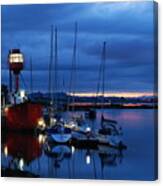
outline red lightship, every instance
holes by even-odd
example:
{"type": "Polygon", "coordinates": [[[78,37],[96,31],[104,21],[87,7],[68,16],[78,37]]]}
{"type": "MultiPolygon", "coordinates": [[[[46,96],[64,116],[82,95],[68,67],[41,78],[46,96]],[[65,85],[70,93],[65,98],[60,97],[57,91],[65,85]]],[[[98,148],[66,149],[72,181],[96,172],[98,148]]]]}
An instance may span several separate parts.
{"type": "Polygon", "coordinates": [[[7,127],[8,129],[17,130],[32,130],[36,128],[42,118],[42,105],[38,103],[32,103],[25,94],[25,92],[19,90],[19,76],[20,72],[23,68],[24,64],[24,59],[23,55],[20,51],[19,49],[13,49],[9,51],[8,60],[9,65],[10,81],[10,100],[11,104],[7,107],[5,108],[5,112],[7,127]],[[15,90],[16,91],[12,92],[12,75],[16,76],[15,77],[15,90]]]}

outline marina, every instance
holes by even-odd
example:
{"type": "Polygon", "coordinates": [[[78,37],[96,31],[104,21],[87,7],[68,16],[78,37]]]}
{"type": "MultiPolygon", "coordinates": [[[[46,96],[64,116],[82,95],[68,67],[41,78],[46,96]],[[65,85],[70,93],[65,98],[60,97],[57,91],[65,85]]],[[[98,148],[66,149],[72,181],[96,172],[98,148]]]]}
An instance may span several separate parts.
{"type": "MultiPolygon", "coordinates": [[[[9,81],[10,89],[8,103],[2,108],[3,118],[2,128],[6,136],[12,137],[12,139],[7,140],[4,146],[4,152],[8,157],[8,153],[11,154],[13,159],[8,163],[9,167],[3,168],[3,172],[4,176],[15,174],[22,175],[34,176],[36,175],[26,170],[24,172],[24,163],[28,163],[40,155],[42,151],[49,156],[56,157],[59,162],[65,157],[71,157],[73,149],[86,150],[86,163],[90,164],[90,151],[96,151],[100,153],[100,155],[107,155],[110,150],[117,151],[121,154],[122,151],[127,149],[127,147],[123,142],[122,137],[122,128],[117,121],[105,117],[103,103],[105,103],[104,97],[105,93],[105,65],[105,58],[106,42],[103,42],[102,57],[99,74],[99,82],[97,86],[97,97],[100,90],[100,84],[101,82],[102,96],[100,100],[101,106],[101,113],[99,117],[99,124],[100,128],[91,126],[90,121],[94,122],[96,118],[96,109],[92,110],[90,109],[84,113],[77,112],[75,108],[75,84],[74,84],[76,64],[77,30],[77,23],[75,23],[74,45],[73,49],[72,70],[70,73],[70,93],[72,92],[71,97],[68,97],[66,111],[60,104],[57,95],[53,94],[57,92],[58,79],[57,74],[57,28],[55,28],[55,64],[54,75],[52,70],[53,62],[53,25],[51,28],[51,43],[49,77],[49,87],[50,99],[49,104],[45,105],[30,99],[27,94],[19,89],[19,79],[20,71],[23,70],[24,62],[24,57],[19,49],[13,49],[9,51],[8,59],[9,67],[9,81]],[[24,146],[28,148],[19,151],[19,147],[15,149],[14,142],[19,143],[19,139],[24,143],[20,146],[24,146]],[[26,132],[33,134],[33,136],[26,136],[28,139],[21,139],[21,133],[26,132]],[[31,144],[34,148],[30,150],[32,152],[27,151],[31,144]],[[13,77],[16,79],[14,81],[15,87],[13,92],[13,77]],[[55,84],[52,81],[52,76],[55,76],[54,80],[55,84]],[[38,136],[39,142],[34,138],[38,136]],[[26,153],[29,153],[29,157],[26,157],[26,153]],[[41,142],[43,146],[39,146],[41,142]]],[[[32,83],[32,75],[31,77],[31,85],[32,83]]],[[[97,105],[97,101],[93,104],[97,105]]]]}
{"type": "Polygon", "coordinates": [[[1,108],[1,170],[3,177],[57,178],[74,179],[130,180],[157,180],[157,125],[158,105],[157,84],[155,56],[155,46],[153,13],[154,7],[148,2],[141,3],[142,8],[137,7],[139,3],[133,2],[134,6],[129,3],[122,7],[123,2],[111,3],[85,3],[51,4],[3,6],[2,11],[2,59],[1,108]],[[148,38],[142,36],[148,33],[148,38]],[[151,14],[151,19],[146,16],[151,14]]]}
{"type": "MultiPolygon", "coordinates": [[[[24,57],[19,49],[14,49],[10,50],[8,58],[9,68],[9,81],[10,89],[4,99],[4,104],[2,108],[2,128],[3,132],[2,141],[2,156],[3,160],[2,171],[3,176],[48,177],[81,178],[76,175],[82,174],[83,178],[90,178],[88,174],[81,173],[80,170],[73,170],[73,174],[70,169],[75,169],[76,164],[72,158],[78,154],[76,158],[80,158],[85,159],[85,165],[93,164],[93,178],[100,179],[105,179],[104,172],[104,167],[117,167],[121,164],[123,157],[123,153],[129,149],[127,143],[129,139],[125,141],[125,132],[123,131],[126,126],[122,123],[125,118],[121,117],[121,113],[131,111],[125,120],[131,119],[131,123],[135,121],[134,114],[141,111],[146,112],[146,110],[143,110],[144,106],[140,105],[141,110],[133,109],[132,104],[127,106],[131,109],[126,109],[119,106],[115,108],[112,103],[106,103],[105,92],[105,72],[106,42],[103,42],[101,56],[101,60],[99,68],[99,80],[97,83],[97,90],[96,95],[92,101],[92,108],[89,104],[88,108],[83,107],[81,110],[77,105],[82,106],[76,99],[75,92],[75,79],[77,40],[77,23],[75,23],[74,44],[73,51],[72,68],[70,72],[69,93],[65,102],[63,102],[57,97],[59,96],[57,88],[58,84],[57,55],[57,27],[54,34],[53,26],[51,29],[51,43],[49,77],[49,95],[46,103],[41,102],[34,99],[24,91],[19,88],[19,79],[20,71],[23,70],[24,62],[24,57]],[[65,160],[68,162],[67,168],[69,169],[65,176],[63,171],[59,177],[58,171],[65,160]],[[53,33],[55,36],[55,59],[53,62],[53,33]],[[45,171],[43,175],[42,172],[46,165],[48,168],[48,173],[45,171]],[[54,71],[51,70],[54,61],[54,71]],[[13,81],[16,86],[13,91],[13,81]],[[98,167],[101,161],[101,167],[96,168],[98,163],[98,167]],[[106,107],[106,104],[110,104],[110,108],[106,107]],[[51,77],[55,77],[53,82],[51,77]],[[37,167],[35,164],[37,161],[37,167]]],[[[154,104],[151,99],[152,108],[156,109],[154,104]]],[[[149,113],[152,109],[149,106],[147,110],[149,113]]],[[[32,89],[32,78],[31,74],[31,91],[32,89]]],[[[122,179],[117,176],[116,179],[122,179]]],[[[106,178],[109,179],[108,173],[106,178]]]]}
{"type": "MultiPolygon", "coordinates": [[[[99,80],[97,83],[97,90],[96,95],[92,101],[92,107],[87,103],[89,106],[81,108],[82,104],[76,100],[75,91],[75,79],[77,40],[77,23],[75,23],[74,44],[73,50],[72,69],[70,73],[69,91],[71,95],[67,97],[66,102],[62,102],[58,97],[59,96],[57,88],[58,84],[58,78],[57,65],[58,61],[57,56],[57,28],[55,28],[55,34],[52,26],[51,28],[51,43],[49,77],[49,95],[47,103],[42,103],[32,98],[19,88],[19,79],[20,71],[23,70],[24,57],[19,49],[12,49],[9,53],[8,59],[9,67],[9,80],[10,89],[2,109],[2,119],[3,141],[2,152],[4,165],[2,165],[2,172],[3,176],[45,177],[66,177],[69,175],[69,178],[81,178],[76,175],[76,173],[81,174],[80,170],[73,172],[71,176],[71,169],[75,169],[76,163],[74,163],[72,159],[75,154],[85,159],[85,164],[88,165],[93,161],[93,170],[94,178],[99,179],[105,179],[104,174],[104,169],[105,165],[109,167],[119,166],[123,158],[123,153],[128,150],[128,144],[124,140],[126,135],[123,130],[123,118],[119,118],[113,114],[128,111],[125,107],[114,107],[113,104],[106,103],[105,92],[105,70],[106,42],[103,42],[102,49],[100,66],[99,67],[99,80]],[[68,164],[69,173],[65,176],[63,173],[59,176],[57,171],[65,160],[69,162],[68,164]],[[55,35],[55,60],[53,61],[53,34],[55,35]],[[48,172],[42,174],[42,166],[48,166],[48,172]],[[99,164],[99,160],[101,163],[101,167],[97,169],[95,164],[99,164]],[[52,71],[53,62],[56,68],[52,71]],[[109,111],[106,104],[109,104],[110,108],[109,111]],[[13,81],[15,85],[15,87],[13,91],[13,81]],[[37,171],[36,169],[35,160],[37,163],[37,171]],[[53,82],[51,77],[55,77],[53,82]],[[100,174],[96,173],[100,170],[100,174]]],[[[128,105],[131,110],[131,114],[133,110],[132,105],[128,105]]],[[[152,108],[155,108],[155,102],[152,102],[152,108]]],[[[143,111],[144,106],[140,105],[140,110],[143,111]]],[[[32,87],[32,74],[31,77],[31,91],[32,87]]],[[[88,175],[82,178],[90,178],[88,175]]],[[[151,107],[148,108],[149,112],[151,107]]],[[[117,177],[116,179],[121,179],[117,177]]]]}

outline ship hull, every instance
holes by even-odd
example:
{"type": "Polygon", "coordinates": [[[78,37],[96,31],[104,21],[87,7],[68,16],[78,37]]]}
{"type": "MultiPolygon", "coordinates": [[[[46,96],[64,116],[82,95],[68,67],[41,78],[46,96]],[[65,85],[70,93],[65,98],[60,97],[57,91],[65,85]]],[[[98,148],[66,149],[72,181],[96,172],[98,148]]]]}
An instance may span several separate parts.
{"type": "Polygon", "coordinates": [[[38,120],[42,117],[43,113],[42,112],[42,105],[37,103],[26,102],[24,103],[23,103],[15,105],[8,107],[8,108],[5,115],[6,115],[6,120],[7,128],[13,130],[32,130],[36,128],[38,124],[38,120]]]}

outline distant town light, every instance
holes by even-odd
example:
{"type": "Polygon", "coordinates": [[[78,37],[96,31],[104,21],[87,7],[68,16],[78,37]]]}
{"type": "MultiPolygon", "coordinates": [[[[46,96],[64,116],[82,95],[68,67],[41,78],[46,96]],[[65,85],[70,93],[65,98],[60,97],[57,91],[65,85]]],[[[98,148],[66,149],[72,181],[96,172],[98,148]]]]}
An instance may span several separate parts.
{"type": "MultiPolygon", "coordinates": [[[[156,95],[152,92],[105,92],[105,95],[102,94],[104,93],[99,93],[98,96],[111,97],[121,97],[130,98],[135,97],[150,96],[154,96],[156,95]]],[[[97,93],[95,92],[78,92],[74,93],[66,93],[71,96],[87,97],[97,97],[97,93]]]]}

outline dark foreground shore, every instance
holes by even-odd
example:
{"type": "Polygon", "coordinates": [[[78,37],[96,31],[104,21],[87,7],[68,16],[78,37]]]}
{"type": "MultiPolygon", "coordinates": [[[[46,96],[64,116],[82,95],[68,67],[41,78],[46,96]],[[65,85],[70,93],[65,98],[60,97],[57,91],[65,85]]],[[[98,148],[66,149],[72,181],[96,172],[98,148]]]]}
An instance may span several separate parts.
{"type": "Polygon", "coordinates": [[[27,171],[16,170],[15,168],[15,170],[8,168],[6,168],[2,167],[1,172],[1,176],[4,177],[23,177],[34,178],[38,178],[39,176],[34,174],[27,171]]]}

